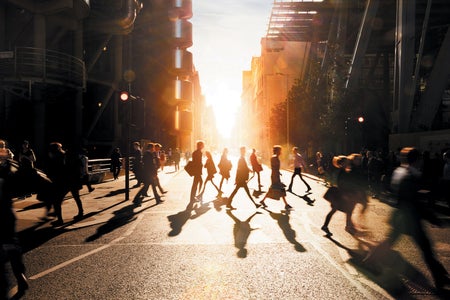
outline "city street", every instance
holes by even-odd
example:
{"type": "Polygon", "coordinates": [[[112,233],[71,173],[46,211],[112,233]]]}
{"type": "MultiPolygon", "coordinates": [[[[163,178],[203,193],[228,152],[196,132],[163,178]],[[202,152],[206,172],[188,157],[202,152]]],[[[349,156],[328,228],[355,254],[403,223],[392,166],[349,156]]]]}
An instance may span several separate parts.
{"type": "MultiPolygon", "coordinates": [[[[217,192],[211,184],[207,186],[202,202],[197,202],[192,209],[187,208],[192,180],[184,170],[175,173],[171,165],[159,173],[162,185],[168,192],[158,206],[153,198],[147,196],[140,207],[133,206],[132,200],[138,189],[130,189],[130,200],[125,200],[124,177],[94,185],[95,191],[88,193],[85,186],[81,192],[86,218],[75,222],[72,217],[77,213],[75,202],[69,197],[63,204],[64,226],[52,228],[49,220],[41,221],[46,209],[33,197],[15,201],[14,206],[18,220],[17,227],[24,250],[24,256],[30,287],[22,299],[399,299],[448,299],[449,295],[438,295],[430,274],[417,247],[409,237],[403,236],[376,270],[361,262],[369,248],[384,238],[389,227],[387,221],[393,208],[385,201],[371,198],[367,214],[362,218],[356,210],[355,220],[366,227],[363,233],[353,236],[345,231],[345,215],[339,212],[335,214],[329,226],[334,235],[328,239],[320,229],[331,205],[321,197],[327,189],[321,180],[309,174],[305,176],[312,189],[312,194],[305,194],[305,187],[297,176],[294,182],[293,193],[288,193],[287,200],[294,210],[285,212],[283,202],[267,199],[267,209],[255,208],[243,190],[239,191],[233,201],[234,210],[225,210],[225,200],[216,198],[217,192]]],[[[448,214],[439,214],[444,226],[440,229],[427,224],[427,229],[439,259],[450,271],[450,231],[448,214]]],[[[270,184],[270,168],[265,166],[261,176],[264,192],[270,184]]],[[[233,173],[231,180],[225,185],[223,197],[227,197],[235,187],[233,173]]],[[[291,172],[283,171],[282,179],[285,184],[289,183],[291,172]]],[[[258,185],[254,177],[248,184],[252,193],[258,185]]],[[[214,178],[216,184],[220,183],[220,174],[214,178]]],[[[256,193],[259,202],[264,195],[256,193]]],[[[137,182],[131,179],[130,187],[137,182]]],[[[15,286],[9,294],[14,295],[15,286]]]]}

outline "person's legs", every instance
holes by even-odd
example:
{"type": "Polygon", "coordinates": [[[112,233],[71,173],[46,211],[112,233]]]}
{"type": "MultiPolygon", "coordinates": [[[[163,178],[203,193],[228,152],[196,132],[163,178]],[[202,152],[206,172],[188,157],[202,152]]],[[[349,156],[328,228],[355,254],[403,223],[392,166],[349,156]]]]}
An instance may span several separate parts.
{"type": "Polygon", "coordinates": [[[328,226],[330,222],[332,217],[335,213],[337,210],[334,208],[332,208],[325,218],[325,220],[323,226],[321,228],[323,231],[329,235],[331,235],[331,233],[328,228],[328,226]]]}
{"type": "Polygon", "coordinates": [[[416,243],[420,248],[423,254],[424,259],[430,271],[431,272],[437,288],[441,288],[445,285],[450,284],[450,281],[448,277],[448,274],[444,267],[436,258],[431,245],[430,241],[425,232],[421,224],[416,224],[415,228],[417,229],[414,232],[413,237],[416,243]]]}
{"type": "Polygon", "coordinates": [[[11,266],[11,268],[17,281],[18,288],[19,292],[23,293],[27,288],[28,290],[28,283],[25,274],[25,266],[23,263],[22,257],[22,253],[20,248],[19,245],[15,244],[13,248],[8,251],[8,255],[10,260],[11,266]]]}
{"type": "Polygon", "coordinates": [[[306,185],[307,189],[307,192],[311,190],[311,188],[304,178],[303,179],[302,175],[300,170],[299,176],[302,182],[306,185]]]}
{"type": "Polygon", "coordinates": [[[196,174],[193,179],[193,183],[191,189],[190,198],[190,202],[195,202],[195,197],[197,193],[198,188],[199,190],[199,184],[201,188],[202,180],[201,176],[197,176],[196,174]]]}
{"type": "Polygon", "coordinates": [[[76,188],[72,188],[71,191],[70,191],[76,203],[78,210],[78,215],[75,217],[82,217],[84,212],[81,200],[79,193],[79,190],[76,188]]]}
{"type": "Polygon", "coordinates": [[[233,198],[237,192],[240,187],[239,185],[236,185],[235,189],[233,191],[229,197],[228,201],[227,208],[232,208],[232,205],[231,205],[233,198]]]}

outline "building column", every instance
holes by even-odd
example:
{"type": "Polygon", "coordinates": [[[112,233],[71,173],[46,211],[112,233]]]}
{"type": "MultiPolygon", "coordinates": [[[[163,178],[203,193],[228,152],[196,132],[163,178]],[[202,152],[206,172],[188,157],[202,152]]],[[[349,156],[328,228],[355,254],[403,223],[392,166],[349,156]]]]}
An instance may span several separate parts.
{"type": "MultiPolygon", "coordinates": [[[[32,87],[30,90],[33,107],[34,129],[34,142],[35,148],[38,154],[44,154],[46,147],[45,143],[46,131],[46,106],[45,99],[43,95],[43,91],[32,87]]],[[[46,27],[45,16],[38,14],[34,14],[34,47],[46,50],[46,27]]]]}

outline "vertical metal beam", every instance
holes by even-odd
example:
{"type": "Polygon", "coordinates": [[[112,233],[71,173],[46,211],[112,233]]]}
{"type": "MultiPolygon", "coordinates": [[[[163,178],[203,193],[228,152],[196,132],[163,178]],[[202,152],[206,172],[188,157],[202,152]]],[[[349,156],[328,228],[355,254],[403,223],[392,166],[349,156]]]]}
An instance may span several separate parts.
{"type": "Polygon", "coordinates": [[[411,85],[413,70],[413,64],[415,57],[415,14],[416,0],[397,0],[397,12],[395,44],[395,75],[394,108],[397,108],[398,116],[397,122],[398,122],[396,130],[392,130],[402,134],[410,131],[411,115],[413,104],[412,98],[408,96],[407,87],[411,85]]]}
{"type": "Polygon", "coordinates": [[[373,21],[376,16],[379,4],[379,0],[367,0],[365,11],[363,17],[358,34],[351,63],[349,68],[347,80],[345,85],[346,89],[352,89],[358,80],[361,70],[361,68],[370,38],[372,27],[373,21]]]}
{"type": "Polygon", "coordinates": [[[414,122],[416,129],[430,129],[437,112],[442,101],[442,95],[448,83],[450,72],[450,28],[448,28],[445,37],[441,46],[432,70],[428,79],[426,89],[417,108],[417,121],[414,122]]]}

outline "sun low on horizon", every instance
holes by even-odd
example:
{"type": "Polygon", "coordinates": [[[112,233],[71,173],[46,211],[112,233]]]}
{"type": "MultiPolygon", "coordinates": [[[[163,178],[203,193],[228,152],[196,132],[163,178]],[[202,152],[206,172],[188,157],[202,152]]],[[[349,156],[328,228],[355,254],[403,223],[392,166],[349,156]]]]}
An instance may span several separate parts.
{"type": "Polygon", "coordinates": [[[250,69],[252,57],[261,55],[260,40],[265,36],[270,16],[273,0],[230,0],[225,2],[204,0],[193,0],[193,7],[193,46],[189,49],[193,54],[194,64],[199,76],[202,93],[205,97],[206,105],[211,106],[215,115],[216,125],[219,134],[224,138],[230,138],[241,106],[242,83],[242,72],[250,69]]]}

